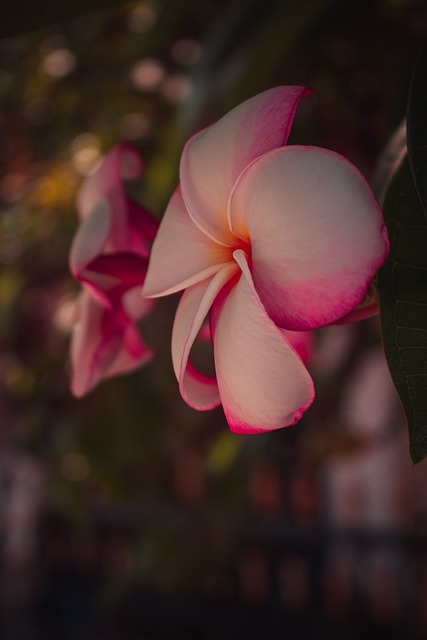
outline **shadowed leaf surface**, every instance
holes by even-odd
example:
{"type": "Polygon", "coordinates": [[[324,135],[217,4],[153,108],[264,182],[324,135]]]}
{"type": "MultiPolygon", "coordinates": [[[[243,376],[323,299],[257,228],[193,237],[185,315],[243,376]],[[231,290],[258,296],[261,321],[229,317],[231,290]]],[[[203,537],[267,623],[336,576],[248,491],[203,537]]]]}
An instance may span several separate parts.
{"type": "Polygon", "coordinates": [[[410,452],[413,462],[420,462],[427,453],[427,223],[416,190],[407,157],[406,156],[391,183],[386,195],[383,208],[388,229],[391,247],[389,258],[378,274],[378,283],[381,321],[384,346],[389,367],[407,416],[410,438],[410,452]]]}
{"type": "Polygon", "coordinates": [[[408,138],[407,142],[409,159],[414,178],[416,189],[417,189],[426,218],[427,218],[427,40],[422,49],[416,65],[414,71],[408,99],[408,107],[407,120],[408,138]]]}

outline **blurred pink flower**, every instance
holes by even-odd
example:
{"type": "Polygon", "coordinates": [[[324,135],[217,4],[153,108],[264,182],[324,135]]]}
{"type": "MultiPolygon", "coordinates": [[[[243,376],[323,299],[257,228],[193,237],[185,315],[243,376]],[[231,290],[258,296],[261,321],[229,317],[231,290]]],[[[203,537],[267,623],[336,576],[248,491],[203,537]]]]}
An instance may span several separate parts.
{"type": "Polygon", "coordinates": [[[77,207],[81,222],[73,242],[70,255],[70,265],[72,273],[84,286],[78,304],[77,319],[71,340],[72,392],[77,396],[84,396],[103,379],[134,370],[147,362],[153,354],[140,337],[135,323],[151,309],[152,301],[141,298],[141,288],[146,274],[150,245],[157,231],[157,223],[148,211],[126,194],[122,181],[138,178],[142,171],[142,161],[133,147],[125,142],[111,150],[105,157],[98,169],[86,179],[77,197],[77,207]]]}
{"type": "Polygon", "coordinates": [[[184,148],[180,168],[180,185],[171,198],[154,244],[143,292],[145,296],[156,297],[185,289],[176,313],[172,339],[172,360],[183,398],[196,409],[208,410],[222,403],[230,428],[236,432],[260,432],[294,424],[314,400],[314,385],[301,357],[307,354],[308,332],[343,318],[362,301],[375,274],[388,255],[388,241],[381,211],[365,180],[350,162],[332,151],[308,146],[285,146],[299,101],[311,91],[301,87],[279,87],[260,94],[238,106],[213,125],[192,137],[184,148]],[[209,310],[217,379],[201,375],[189,362],[190,349],[209,310]]]}

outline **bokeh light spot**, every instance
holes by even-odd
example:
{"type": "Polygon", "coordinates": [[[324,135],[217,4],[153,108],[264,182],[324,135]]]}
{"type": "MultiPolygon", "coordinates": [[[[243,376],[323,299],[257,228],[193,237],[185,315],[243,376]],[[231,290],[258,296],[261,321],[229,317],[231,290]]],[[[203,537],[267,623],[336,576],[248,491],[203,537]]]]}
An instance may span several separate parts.
{"type": "Polygon", "coordinates": [[[159,60],[152,58],[145,58],[136,63],[131,70],[131,80],[134,87],[140,90],[151,92],[155,91],[158,88],[165,76],[165,69],[163,64],[159,60]]]}
{"type": "Polygon", "coordinates": [[[73,53],[69,49],[63,48],[59,48],[46,55],[42,63],[42,69],[46,74],[55,79],[61,78],[69,74],[75,67],[76,63],[76,59],[73,53]]]}

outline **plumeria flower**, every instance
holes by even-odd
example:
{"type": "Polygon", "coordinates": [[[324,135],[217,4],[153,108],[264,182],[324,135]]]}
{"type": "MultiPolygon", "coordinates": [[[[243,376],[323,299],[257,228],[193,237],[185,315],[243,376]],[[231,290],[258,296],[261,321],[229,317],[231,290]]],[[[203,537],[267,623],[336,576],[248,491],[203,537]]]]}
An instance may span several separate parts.
{"type": "Polygon", "coordinates": [[[71,340],[72,392],[77,396],[83,396],[104,379],[136,369],[146,363],[154,355],[140,337],[136,324],[151,308],[152,301],[141,298],[140,291],[146,275],[150,246],[157,230],[157,223],[148,211],[126,194],[122,180],[136,179],[142,172],[142,161],[134,149],[128,144],[121,144],[108,153],[99,167],[84,183],[77,197],[77,207],[81,222],[73,242],[70,255],[70,265],[72,273],[84,286],[78,304],[77,320],[71,340]]]}
{"type": "Polygon", "coordinates": [[[183,150],[180,167],[180,184],[171,198],[154,244],[143,292],[145,296],[156,297],[184,290],[175,317],[172,340],[172,360],[183,398],[196,409],[208,410],[222,403],[230,428],[236,432],[260,432],[295,424],[314,400],[314,385],[301,357],[308,346],[304,333],[344,318],[362,301],[376,272],[387,258],[388,242],[382,214],[365,180],[350,162],[332,151],[308,146],[285,146],[299,101],[311,91],[301,87],[278,87],[260,94],[238,106],[213,125],[192,137],[183,150]],[[190,351],[205,318],[209,312],[216,374],[216,378],[207,377],[196,370],[189,360],[190,351]]]}

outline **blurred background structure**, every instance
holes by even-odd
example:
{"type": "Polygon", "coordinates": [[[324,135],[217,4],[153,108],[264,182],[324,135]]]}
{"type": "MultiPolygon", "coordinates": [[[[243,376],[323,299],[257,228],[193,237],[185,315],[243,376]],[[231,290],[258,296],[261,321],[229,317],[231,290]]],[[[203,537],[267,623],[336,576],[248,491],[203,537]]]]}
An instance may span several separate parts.
{"type": "Polygon", "coordinates": [[[417,0],[200,0],[156,0],[131,4],[0,40],[0,638],[7,640],[238,640],[287,638],[423,638],[427,631],[427,462],[411,469],[404,417],[387,372],[377,319],[319,330],[311,368],[317,389],[316,403],[297,426],[269,434],[247,437],[230,434],[221,409],[206,414],[192,411],[181,400],[170,362],[169,338],[176,298],[161,300],[143,324],[144,338],[157,349],[157,360],[136,374],[104,383],[82,401],[70,397],[68,345],[78,287],[68,272],[68,252],[77,221],[73,200],[81,181],[110,147],[123,139],[133,142],[145,158],[148,168],[134,194],[160,217],[178,179],[178,161],[186,138],[246,98],[278,84],[311,85],[315,91],[299,108],[290,142],[323,146],[345,154],[371,180],[379,153],[404,116],[411,71],[427,29],[427,5],[417,0]]]}

